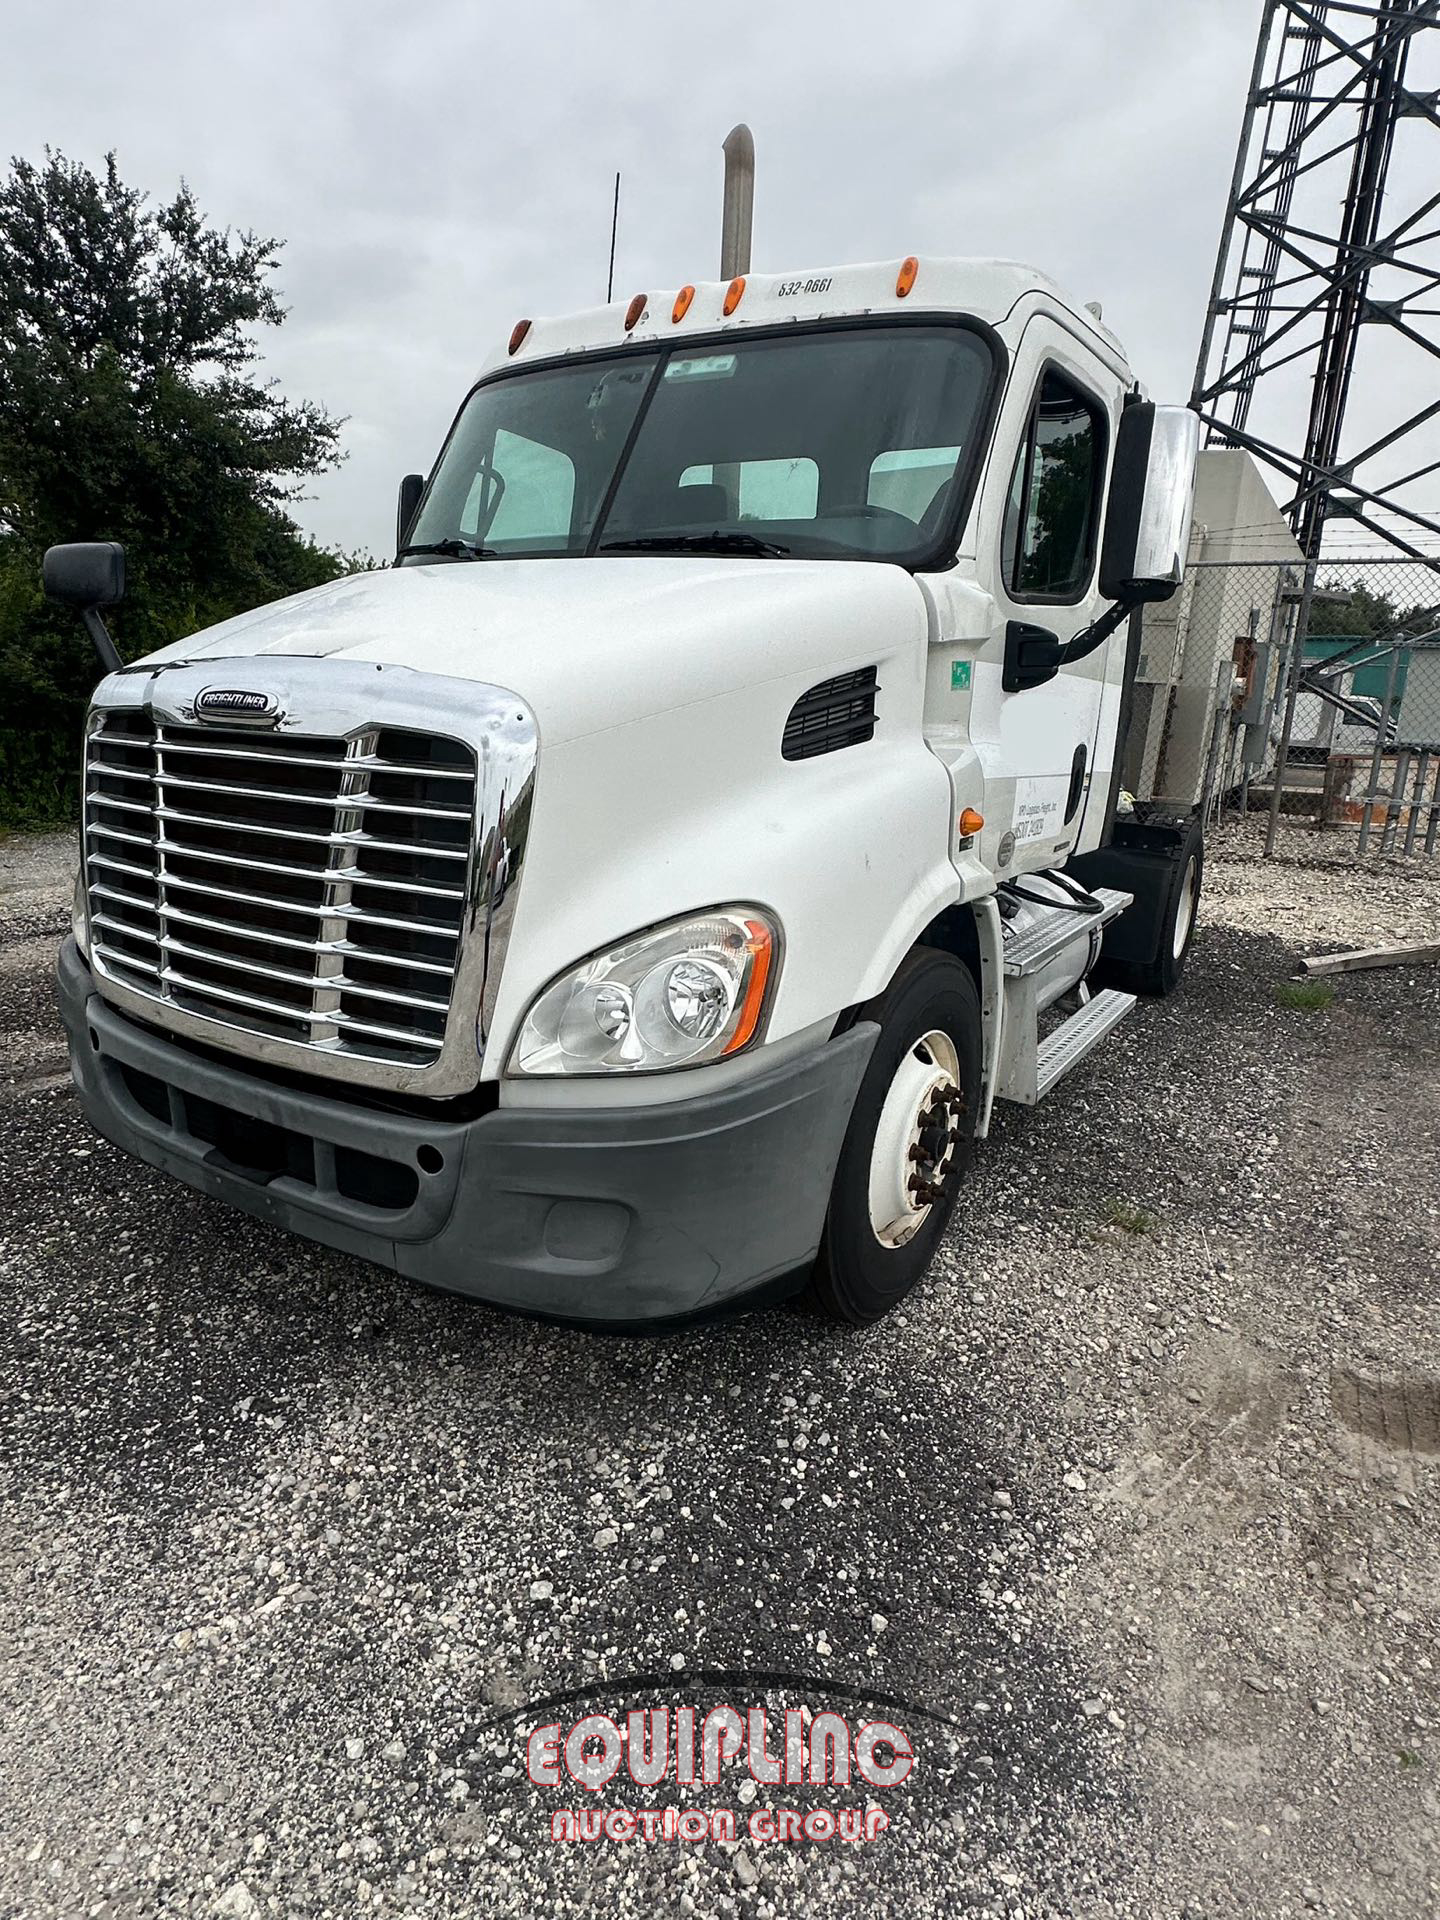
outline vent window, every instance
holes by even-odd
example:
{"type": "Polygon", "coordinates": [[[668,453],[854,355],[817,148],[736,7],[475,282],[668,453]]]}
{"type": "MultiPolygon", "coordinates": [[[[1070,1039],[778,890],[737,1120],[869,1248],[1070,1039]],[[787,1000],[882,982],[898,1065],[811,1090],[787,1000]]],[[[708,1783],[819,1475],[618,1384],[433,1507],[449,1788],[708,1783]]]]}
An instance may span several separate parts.
{"type": "Polygon", "coordinates": [[[868,742],[874,735],[876,720],[877,668],[871,666],[825,680],[805,692],[791,710],[785,726],[782,743],[782,756],[788,760],[802,760],[868,742]]]}

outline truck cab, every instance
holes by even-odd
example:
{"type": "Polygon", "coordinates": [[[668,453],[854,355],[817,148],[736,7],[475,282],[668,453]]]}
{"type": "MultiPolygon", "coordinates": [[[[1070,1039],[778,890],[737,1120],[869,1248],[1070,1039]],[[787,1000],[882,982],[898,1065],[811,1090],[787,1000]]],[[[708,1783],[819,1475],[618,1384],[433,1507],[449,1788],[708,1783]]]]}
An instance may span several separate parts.
{"type": "MultiPolygon", "coordinates": [[[[996,1097],[1037,1100],[1147,992],[1174,987],[1189,943],[1202,863],[1197,823],[1127,820],[1118,777],[1139,606],[1176,590],[1188,532],[1195,417],[1144,401],[1114,335],[1037,271],[1010,262],[916,259],[687,285],[560,319],[521,321],[465,398],[431,472],[402,484],[395,561],[190,636],[101,680],[87,725],[83,873],[59,975],[76,1083],[101,1133],[206,1193],[440,1288],[593,1326],[668,1324],[806,1285],[835,1318],[865,1323],[904,1297],[933,1258],[996,1097]]],[[[85,546],[51,550],[47,584],[93,620],[119,589],[116,556],[85,546]]]]}

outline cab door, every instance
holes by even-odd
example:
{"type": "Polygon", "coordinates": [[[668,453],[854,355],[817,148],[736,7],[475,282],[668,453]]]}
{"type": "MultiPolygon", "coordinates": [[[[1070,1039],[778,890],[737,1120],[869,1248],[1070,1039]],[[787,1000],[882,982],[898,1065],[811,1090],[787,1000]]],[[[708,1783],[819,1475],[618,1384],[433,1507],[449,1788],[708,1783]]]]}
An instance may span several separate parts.
{"type": "Polygon", "coordinates": [[[984,672],[977,675],[971,714],[972,740],[986,772],[987,818],[1002,830],[985,847],[999,871],[1024,871],[1057,864],[1080,844],[1091,795],[1099,812],[1107,798],[1118,686],[1106,697],[1116,649],[1109,644],[1037,685],[1007,689],[1006,637],[1015,622],[1053,634],[1063,646],[1088,627],[1101,609],[1095,585],[1109,459],[1123,390],[1120,380],[1055,320],[1041,314],[1030,320],[1017,351],[987,484],[1001,496],[982,521],[998,539],[998,552],[979,557],[981,576],[990,575],[1001,630],[984,672]]]}

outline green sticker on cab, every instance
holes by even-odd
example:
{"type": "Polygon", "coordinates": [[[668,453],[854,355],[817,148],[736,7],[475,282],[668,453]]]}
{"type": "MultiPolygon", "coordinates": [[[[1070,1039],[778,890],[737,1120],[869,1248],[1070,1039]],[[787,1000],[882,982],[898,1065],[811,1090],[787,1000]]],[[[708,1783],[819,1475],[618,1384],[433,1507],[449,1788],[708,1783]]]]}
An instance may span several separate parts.
{"type": "Polygon", "coordinates": [[[967,660],[953,660],[951,671],[951,691],[968,690],[971,684],[971,662],[967,660]]]}

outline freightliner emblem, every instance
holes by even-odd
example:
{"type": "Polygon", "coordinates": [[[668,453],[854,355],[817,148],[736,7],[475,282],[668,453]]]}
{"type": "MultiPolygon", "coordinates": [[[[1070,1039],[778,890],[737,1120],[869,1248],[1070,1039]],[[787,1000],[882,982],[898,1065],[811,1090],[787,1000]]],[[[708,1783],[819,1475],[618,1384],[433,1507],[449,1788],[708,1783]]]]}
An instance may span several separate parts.
{"type": "Polygon", "coordinates": [[[195,702],[195,716],[202,720],[228,720],[260,725],[274,725],[283,715],[278,699],[274,694],[253,690],[230,688],[207,688],[199,693],[195,702]]]}

